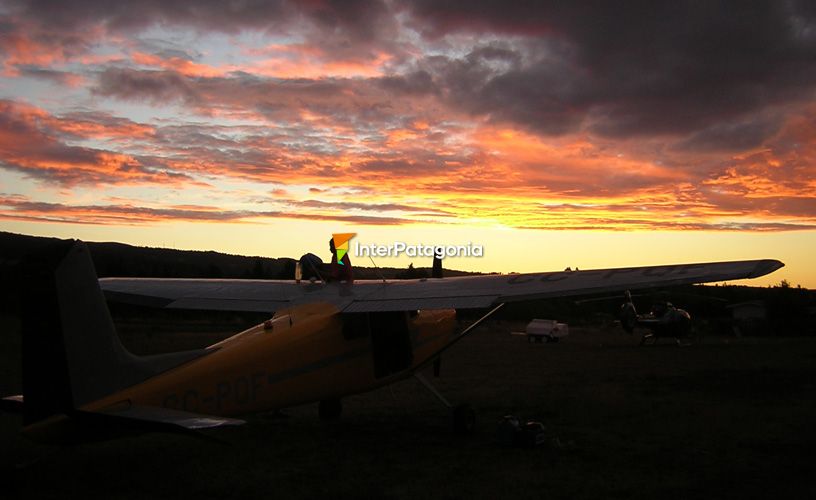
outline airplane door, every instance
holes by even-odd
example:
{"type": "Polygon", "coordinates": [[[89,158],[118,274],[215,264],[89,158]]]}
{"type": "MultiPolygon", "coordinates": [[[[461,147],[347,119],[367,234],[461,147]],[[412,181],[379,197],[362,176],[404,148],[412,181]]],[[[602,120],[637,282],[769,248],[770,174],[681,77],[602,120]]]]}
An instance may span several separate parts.
{"type": "Polygon", "coordinates": [[[410,368],[413,362],[413,352],[406,312],[384,312],[382,313],[369,313],[372,351],[376,378],[380,378],[410,368]]]}
{"type": "Polygon", "coordinates": [[[413,348],[408,325],[408,315],[404,312],[380,312],[378,313],[352,313],[344,314],[343,337],[349,340],[370,337],[375,377],[380,378],[402,371],[411,367],[413,363],[413,348]]]}

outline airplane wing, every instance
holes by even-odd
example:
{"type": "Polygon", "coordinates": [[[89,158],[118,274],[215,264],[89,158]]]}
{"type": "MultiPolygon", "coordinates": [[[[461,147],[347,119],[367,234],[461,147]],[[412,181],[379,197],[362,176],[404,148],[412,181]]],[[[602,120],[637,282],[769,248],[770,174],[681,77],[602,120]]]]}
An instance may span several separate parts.
{"type": "Polygon", "coordinates": [[[438,279],[400,280],[385,282],[377,280],[357,281],[353,284],[260,280],[163,279],[141,278],[105,278],[98,281],[109,300],[171,308],[270,312],[305,303],[322,302],[334,304],[343,312],[375,312],[425,309],[470,308],[483,308],[502,303],[536,299],[602,293],[667,286],[754,278],[768,274],[784,266],[779,260],[757,260],[620,268],[595,270],[473,276],[438,279]]]}

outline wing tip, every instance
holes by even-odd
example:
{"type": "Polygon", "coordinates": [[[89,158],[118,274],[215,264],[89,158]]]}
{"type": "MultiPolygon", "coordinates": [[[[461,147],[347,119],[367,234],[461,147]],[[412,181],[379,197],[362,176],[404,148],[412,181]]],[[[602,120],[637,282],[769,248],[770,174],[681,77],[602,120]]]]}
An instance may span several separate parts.
{"type": "Polygon", "coordinates": [[[765,259],[757,262],[754,268],[751,272],[748,277],[751,278],[755,278],[763,276],[772,273],[786,265],[782,262],[774,259],[765,259]]]}

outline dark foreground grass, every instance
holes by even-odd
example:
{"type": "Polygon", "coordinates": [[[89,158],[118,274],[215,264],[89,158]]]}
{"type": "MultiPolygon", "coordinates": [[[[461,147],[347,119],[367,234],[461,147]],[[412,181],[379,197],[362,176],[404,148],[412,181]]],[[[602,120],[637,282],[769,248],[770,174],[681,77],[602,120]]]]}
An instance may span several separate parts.
{"type": "MultiPolygon", "coordinates": [[[[702,344],[684,348],[667,345],[637,347],[637,339],[612,331],[579,330],[559,344],[531,344],[507,333],[519,325],[501,323],[481,328],[444,357],[439,388],[452,399],[469,402],[479,410],[479,429],[473,437],[457,437],[448,432],[448,414],[413,380],[346,400],[343,419],[328,424],[317,419],[315,404],[286,410],[287,417],[256,415],[244,426],[210,433],[226,442],[222,445],[181,436],[152,435],[68,448],[45,447],[18,438],[18,417],[0,414],[1,497],[64,498],[181,498],[506,498],[816,498],[816,338],[706,338],[702,344]],[[501,447],[492,440],[497,421],[506,413],[544,422],[551,440],[548,446],[530,450],[501,447]]],[[[19,389],[16,322],[3,321],[0,388],[7,392],[19,389]]]]}

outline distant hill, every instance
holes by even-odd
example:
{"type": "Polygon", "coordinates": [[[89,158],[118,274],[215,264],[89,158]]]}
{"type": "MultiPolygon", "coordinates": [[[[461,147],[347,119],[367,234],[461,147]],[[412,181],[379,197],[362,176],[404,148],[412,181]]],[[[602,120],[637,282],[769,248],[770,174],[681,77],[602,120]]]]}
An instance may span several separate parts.
{"type": "MultiPolygon", "coordinates": [[[[294,279],[296,258],[276,258],[234,255],[211,251],[180,250],[163,248],[142,247],[110,242],[87,242],[97,273],[99,277],[157,277],[182,278],[294,279]]],[[[60,240],[56,238],[40,237],[0,232],[0,265],[15,263],[43,246],[60,240]]],[[[430,267],[404,268],[383,267],[378,269],[354,266],[355,279],[376,279],[382,276],[387,279],[416,278],[430,276],[430,267]]],[[[445,270],[445,276],[480,274],[453,270],[445,270]]]]}

